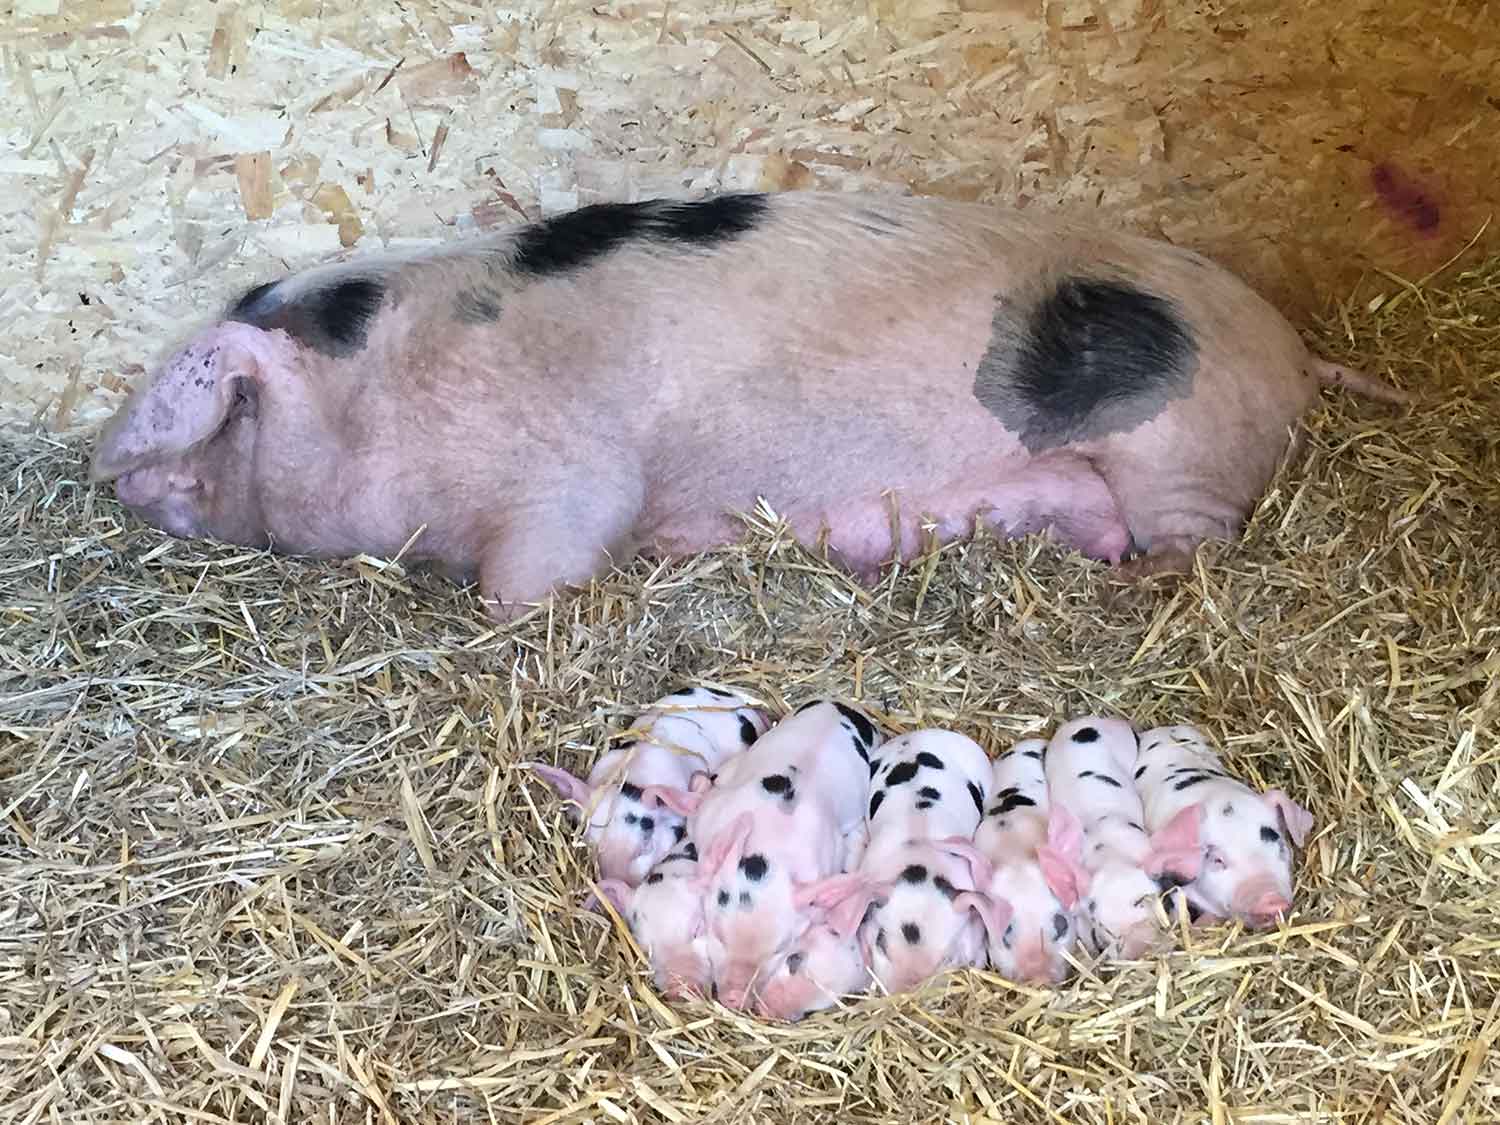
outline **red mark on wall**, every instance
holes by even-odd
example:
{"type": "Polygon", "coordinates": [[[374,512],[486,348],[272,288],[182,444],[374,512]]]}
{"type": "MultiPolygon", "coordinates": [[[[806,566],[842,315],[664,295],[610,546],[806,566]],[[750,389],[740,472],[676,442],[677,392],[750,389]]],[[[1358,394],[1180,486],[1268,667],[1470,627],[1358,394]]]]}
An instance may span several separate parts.
{"type": "Polygon", "coordinates": [[[1429,193],[1389,162],[1379,162],[1371,170],[1371,185],[1377,196],[1396,218],[1421,234],[1430,236],[1436,233],[1441,221],[1441,208],[1429,193]]]}

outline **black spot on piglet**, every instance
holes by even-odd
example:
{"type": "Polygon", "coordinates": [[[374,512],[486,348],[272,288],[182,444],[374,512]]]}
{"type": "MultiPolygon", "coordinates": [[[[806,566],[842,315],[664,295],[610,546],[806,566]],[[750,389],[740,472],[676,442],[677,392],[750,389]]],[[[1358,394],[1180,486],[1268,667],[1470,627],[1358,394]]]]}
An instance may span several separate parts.
{"type": "Polygon", "coordinates": [[[752,854],[741,859],[738,866],[748,880],[758,882],[764,878],[768,869],[768,862],[762,854],[752,854]]]}
{"type": "Polygon", "coordinates": [[[873,743],[876,733],[873,724],[862,714],[856,710],[836,701],[835,706],[843,716],[853,723],[857,730],[860,738],[867,748],[873,743]]]}
{"type": "Polygon", "coordinates": [[[1097,741],[1100,736],[1097,728],[1090,726],[1084,726],[1075,731],[1072,736],[1072,741],[1080,743],[1091,743],[1097,741]]]}
{"type": "Polygon", "coordinates": [[[1003,816],[1019,808],[1037,805],[1033,798],[1014,790],[1008,794],[997,804],[991,807],[989,815],[994,816],[1003,816]]]}
{"type": "Polygon", "coordinates": [[[945,768],[945,764],[941,758],[931,752],[923,751],[918,754],[915,760],[918,766],[923,767],[940,770],[945,768]]]}
{"type": "Polygon", "coordinates": [[[885,786],[890,787],[902,785],[912,780],[916,775],[919,768],[916,763],[908,761],[899,763],[890,769],[885,779],[885,786]]]}
{"type": "Polygon", "coordinates": [[[882,788],[878,790],[873,794],[869,805],[867,819],[873,819],[881,805],[884,801],[886,796],[886,790],[882,788]]]}
{"type": "Polygon", "coordinates": [[[950,900],[956,897],[959,892],[955,886],[942,875],[934,876],[933,882],[934,886],[946,898],[950,900]]]}
{"type": "Polygon", "coordinates": [[[983,814],[983,794],[980,788],[974,782],[970,781],[966,783],[966,785],[977,811],[983,814]]]}
{"type": "Polygon", "coordinates": [[[661,883],[664,877],[663,873],[658,871],[647,874],[646,883],[650,885],[655,885],[661,883]]]}
{"type": "Polygon", "coordinates": [[[921,939],[921,931],[919,926],[915,923],[908,922],[902,924],[901,929],[903,938],[910,944],[914,945],[920,943],[921,939]]]}
{"type": "Polygon", "coordinates": [[[904,868],[900,874],[900,879],[907,883],[915,884],[925,881],[929,875],[926,867],[920,864],[911,864],[904,868]]]}
{"type": "Polygon", "coordinates": [[[1279,844],[1282,840],[1280,833],[1274,828],[1262,825],[1259,830],[1259,834],[1262,841],[1272,844],[1279,844]]]}
{"type": "Polygon", "coordinates": [[[746,715],[739,715],[739,724],[740,737],[743,745],[748,746],[754,743],[758,737],[758,732],[754,723],[746,715]]]}

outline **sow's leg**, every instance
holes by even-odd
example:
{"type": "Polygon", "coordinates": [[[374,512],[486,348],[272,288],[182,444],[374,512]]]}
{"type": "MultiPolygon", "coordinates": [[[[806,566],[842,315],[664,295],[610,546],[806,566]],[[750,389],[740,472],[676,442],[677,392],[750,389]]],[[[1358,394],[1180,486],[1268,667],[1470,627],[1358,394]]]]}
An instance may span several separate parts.
{"type": "Polygon", "coordinates": [[[1205,540],[1231,540],[1239,533],[1249,512],[1274,469],[1257,465],[1175,464],[1170,456],[1148,457],[1130,454],[1112,454],[1104,475],[1123,512],[1137,555],[1120,567],[1121,577],[1136,578],[1165,573],[1191,573],[1196,548],[1205,540]]]}
{"type": "Polygon", "coordinates": [[[590,581],[629,561],[635,552],[632,535],[640,513],[639,492],[629,488],[611,489],[608,482],[596,481],[588,485],[560,489],[533,503],[513,501],[502,523],[482,550],[479,569],[480,597],[489,616],[500,623],[510,622],[564,586],[586,586],[590,581]]]}
{"type": "Polygon", "coordinates": [[[1054,538],[1085,555],[1113,563],[1119,562],[1129,549],[1130,533],[1120,506],[1103,477],[1087,458],[1070,454],[1053,454],[1035,461],[1013,477],[984,490],[985,509],[980,518],[1004,535],[1016,537],[1049,529],[1054,538]]]}

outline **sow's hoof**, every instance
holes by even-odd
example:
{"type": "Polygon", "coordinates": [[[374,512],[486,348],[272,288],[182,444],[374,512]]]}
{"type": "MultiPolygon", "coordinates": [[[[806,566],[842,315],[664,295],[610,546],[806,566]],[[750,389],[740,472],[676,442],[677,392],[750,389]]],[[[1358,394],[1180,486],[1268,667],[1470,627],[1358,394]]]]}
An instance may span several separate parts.
{"type": "Polygon", "coordinates": [[[1154,577],[1174,576],[1178,581],[1193,574],[1195,566],[1195,551],[1188,548],[1173,546],[1160,549],[1125,560],[1117,566],[1116,572],[1120,578],[1132,582],[1154,577]]]}

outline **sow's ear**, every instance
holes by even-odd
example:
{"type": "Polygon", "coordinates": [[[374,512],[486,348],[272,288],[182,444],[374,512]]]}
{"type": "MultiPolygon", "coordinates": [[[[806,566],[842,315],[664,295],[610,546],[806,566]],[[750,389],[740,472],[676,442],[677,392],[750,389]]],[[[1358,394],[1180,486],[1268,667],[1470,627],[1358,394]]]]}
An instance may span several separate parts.
{"type": "Polygon", "coordinates": [[[214,435],[227,422],[233,410],[253,404],[269,372],[288,366],[281,354],[284,347],[270,333],[246,324],[221,323],[195,336],[165,364],[145,386],[135,391],[104,429],[95,450],[89,476],[95,483],[111,480],[145,463],[182,454],[214,435]]]}

